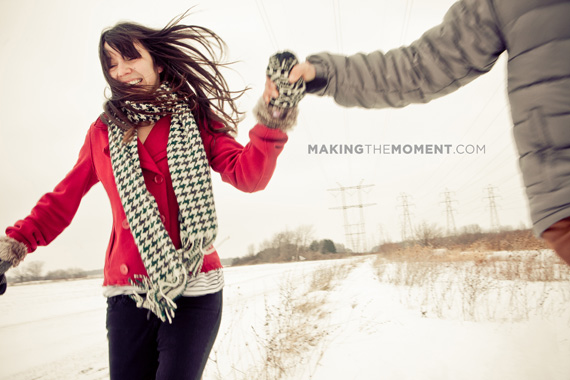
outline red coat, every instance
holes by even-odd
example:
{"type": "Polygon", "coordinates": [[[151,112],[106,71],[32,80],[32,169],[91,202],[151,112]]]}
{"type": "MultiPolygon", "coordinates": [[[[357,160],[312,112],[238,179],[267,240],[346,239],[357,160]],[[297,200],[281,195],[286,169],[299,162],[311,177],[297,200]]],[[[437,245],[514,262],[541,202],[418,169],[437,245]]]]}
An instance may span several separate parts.
{"type": "MultiPolygon", "coordinates": [[[[45,194],[34,207],[30,215],[5,231],[7,235],[25,244],[30,252],[53,241],[71,222],[83,197],[93,185],[100,181],[106,190],[112,207],[113,223],[112,233],[106,254],[104,272],[104,285],[126,285],[135,274],[147,274],[130,230],[115,183],[110,159],[107,126],[98,119],[90,128],[76,164],[73,168],[51,193],[45,194]]],[[[249,131],[250,142],[244,147],[226,133],[213,133],[204,126],[199,127],[208,160],[212,169],[221,174],[222,180],[245,192],[253,192],[264,189],[273,174],[277,159],[287,141],[287,135],[281,131],[259,124],[249,131]]],[[[164,224],[175,246],[180,247],[178,220],[178,206],[172,186],[166,155],[170,118],[162,119],[154,126],[144,144],[138,141],[139,156],[146,186],[156,200],[164,224]]],[[[215,249],[210,249],[210,253],[205,256],[202,273],[222,267],[215,249]]]]}

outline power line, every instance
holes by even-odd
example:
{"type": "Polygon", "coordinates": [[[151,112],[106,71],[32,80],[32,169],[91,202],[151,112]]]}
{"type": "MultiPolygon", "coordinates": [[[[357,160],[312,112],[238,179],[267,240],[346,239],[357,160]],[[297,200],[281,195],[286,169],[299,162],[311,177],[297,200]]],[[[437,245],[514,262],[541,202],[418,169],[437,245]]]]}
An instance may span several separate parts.
{"type": "Polygon", "coordinates": [[[404,17],[404,20],[401,32],[400,40],[400,44],[404,44],[404,39],[407,33],[410,21],[412,7],[413,5],[413,0],[406,0],[406,5],[404,17]]]}
{"type": "Polygon", "coordinates": [[[333,4],[334,10],[333,8],[334,17],[335,29],[337,48],[340,54],[344,52],[342,40],[341,22],[340,17],[341,15],[340,8],[338,0],[333,0],[333,4]]]}
{"type": "Polygon", "coordinates": [[[445,203],[446,219],[446,235],[449,236],[456,235],[456,228],[454,216],[454,210],[452,206],[451,193],[447,189],[444,193],[445,199],[443,203],[445,203]]]}
{"type": "Polygon", "coordinates": [[[262,1],[258,0],[254,0],[258,10],[265,28],[268,34],[269,38],[274,50],[277,51],[279,50],[279,46],[276,38],[270,23],[269,18],[266,11],[262,1]]]}
{"type": "Polygon", "coordinates": [[[342,206],[331,208],[332,209],[341,209],[343,213],[345,236],[345,240],[346,244],[350,244],[354,252],[366,252],[367,249],[366,244],[365,221],[363,208],[375,205],[375,203],[364,204],[362,201],[361,190],[371,187],[376,185],[362,185],[363,179],[358,186],[345,187],[340,184],[338,188],[328,189],[328,191],[340,191],[341,195],[342,206]],[[356,190],[358,198],[358,203],[354,204],[347,204],[345,193],[350,190],[356,190]],[[359,216],[360,222],[351,224],[347,210],[356,208],[360,211],[359,216]]]}
{"type": "MultiPolygon", "coordinates": [[[[482,107],[478,114],[473,118],[471,124],[466,128],[462,136],[457,142],[462,142],[471,130],[479,126],[479,118],[486,113],[485,111],[489,105],[493,104],[496,96],[501,89],[505,87],[504,82],[502,80],[489,97],[486,103],[482,107]]],[[[466,168],[474,164],[474,161],[465,164],[465,159],[469,156],[463,155],[457,160],[455,165],[450,169],[446,170],[446,173],[444,177],[440,179],[435,176],[431,178],[429,182],[427,182],[424,188],[428,188],[427,184],[433,181],[437,181],[429,189],[426,193],[431,193],[437,185],[443,182],[450,176],[454,176],[457,170],[461,167],[462,172],[466,168]]],[[[484,129],[480,128],[478,130],[482,130],[483,132],[478,134],[479,139],[483,136],[503,113],[509,104],[505,103],[502,108],[498,111],[484,129]]],[[[433,172],[439,173],[445,164],[447,164],[447,160],[443,160],[433,172]]],[[[479,174],[483,171],[479,170],[479,174]]]]}
{"type": "Polygon", "coordinates": [[[402,203],[400,207],[402,207],[402,227],[401,231],[402,235],[402,241],[404,242],[413,239],[413,229],[410,217],[408,197],[405,193],[401,193],[398,199],[401,199],[402,203]]]}
{"type": "Polygon", "coordinates": [[[495,198],[497,197],[494,193],[494,188],[490,185],[486,188],[488,195],[486,198],[489,200],[490,219],[491,225],[491,229],[495,231],[498,231],[500,226],[498,214],[496,208],[495,198]]]}

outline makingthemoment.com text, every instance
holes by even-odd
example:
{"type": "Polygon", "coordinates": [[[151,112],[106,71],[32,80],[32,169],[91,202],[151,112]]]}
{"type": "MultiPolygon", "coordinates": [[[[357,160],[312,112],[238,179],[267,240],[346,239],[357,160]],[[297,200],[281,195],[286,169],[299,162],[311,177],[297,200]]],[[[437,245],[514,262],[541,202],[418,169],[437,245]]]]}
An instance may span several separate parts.
{"type": "Polygon", "coordinates": [[[466,154],[470,155],[475,154],[485,154],[485,145],[461,144],[456,145],[452,144],[308,144],[308,154],[326,155],[369,154],[395,155],[432,154],[466,154]]]}

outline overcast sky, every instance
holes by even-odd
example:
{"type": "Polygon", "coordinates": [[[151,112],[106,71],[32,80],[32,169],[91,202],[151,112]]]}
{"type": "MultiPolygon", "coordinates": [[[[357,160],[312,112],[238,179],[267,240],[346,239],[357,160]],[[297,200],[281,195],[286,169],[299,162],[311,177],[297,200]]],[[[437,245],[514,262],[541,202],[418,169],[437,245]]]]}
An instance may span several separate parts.
{"type": "MultiPolygon", "coordinates": [[[[88,128],[101,112],[105,85],[96,53],[101,30],[124,19],[159,28],[194,4],[195,9],[186,22],[211,28],[227,42],[229,61],[238,61],[226,75],[232,89],[251,88],[239,105],[249,115],[240,127],[238,139],[244,145],[248,140],[248,130],[256,123],[250,112],[262,92],[267,58],[276,51],[290,49],[302,59],[309,54],[324,51],[349,54],[380,49],[385,51],[411,42],[440,22],[453,0],[396,1],[334,0],[243,1],[213,0],[199,2],[177,1],[60,1],[4,0],[0,2],[0,159],[3,174],[0,181],[0,225],[2,229],[27,215],[41,195],[53,189],[74,164],[88,128]]],[[[445,231],[448,223],[445,200],[447,191],[456,228],[475,223],[486,229],[491,227],[488,188],[493,188],[500,225],[531,226],[512,136],[510,112],[506,96],[506,56],[502,56],[491,71],[455,93],[430,103],[394,110],[346,109],[336,105],[332,99],[307,96],[301,104],[299,120],[280,158],[273,179],[265,191],[247,195],[222,182],[214,172],[214,189],[219,220],[218,250],[222,258],[246,255],[250,244],[257,246],[277,232],[312,224],[316,239],[328,238],[350,246],[345,240],[345,220],[340,209],[343,200],[340,191],[329,191],[343,186],[374,185],[345,192],[344,205],[375,204],[361,209],[365,224],[367,249],[385,239],[400,241],[406,196],[411,223],[436,223],[445,231]],[[309,146],[317,144],[402,144],[442,144],[483,146],[485,151],[478,154],[400,155],[373,154],[309,154],[309,146]]],[[[48,247],[39,248],[28,260],[44,260],[47,269],[74,267],[102,268],[111,228],[110,206],[102,186],[98,183],[85,198],[71,226],[48,247]]],[[[346,216],[350,232],[361,222],[360,209],[349,209],[346,216]]]]}

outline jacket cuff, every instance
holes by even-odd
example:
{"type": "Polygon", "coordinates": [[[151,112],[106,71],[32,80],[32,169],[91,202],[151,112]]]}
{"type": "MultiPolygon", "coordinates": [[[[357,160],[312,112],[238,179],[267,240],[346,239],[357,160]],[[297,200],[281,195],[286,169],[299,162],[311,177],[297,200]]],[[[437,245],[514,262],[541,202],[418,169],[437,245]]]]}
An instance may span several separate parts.
{"type": "Polygon", "coordinates": [[[258,122],[272,129],[278,129],[284,132],[291,130],[296,123],[298,114],[298,107],[286,108],[282,108],[269,105],[264,102],[263,98],[260,99],[253,110],[253,112],[258,122]]]}
{"type": "Polygon", "coordinates": [[[306,92],[312,94],[322,96],[326,95],[326,91],[328,87],[329,81],[328,75],[328,71],[325,60],[319,55],[312,55],[308,57],[307,56],[306,61],[312,64],[315,69],[315,78],[311,81],[306,83],[306,92]]]}
{"type": "Polygon", "coordinates": [[[16,267],[25,257],[28,251],[27,247],[25,244],[18,241],[12,238],[3,235],[0,239],[0,260],[10,262],[12,265],[12,267],[16,267]]]}

